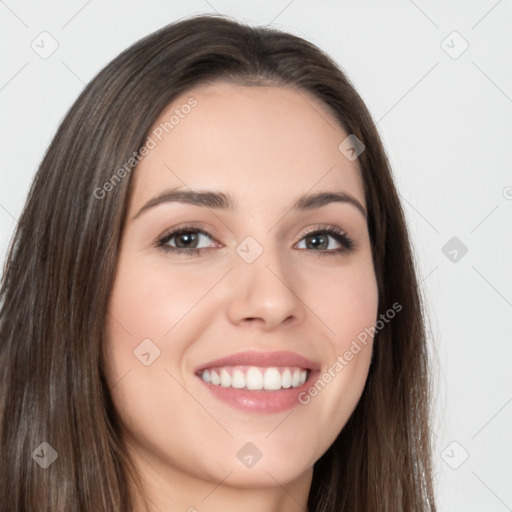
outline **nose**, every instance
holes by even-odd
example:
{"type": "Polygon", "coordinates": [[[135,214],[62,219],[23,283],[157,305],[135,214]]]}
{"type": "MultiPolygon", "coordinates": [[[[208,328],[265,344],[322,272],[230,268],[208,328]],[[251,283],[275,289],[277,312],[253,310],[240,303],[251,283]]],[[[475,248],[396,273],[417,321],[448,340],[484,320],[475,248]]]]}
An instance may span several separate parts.
{"type": "Polygon", "coordinates": [[[294,325],[299,322],[304,314],[304,305],[298,293],[295,289],[300,282],[290,266],[286,266],[275,250],[272,254],[268,249],[256,261],[249,263],[240,259],[231,275],[231,287],[232,293],[228,308],[228,315],[231,322],[238,325],[247,324],[256,324],[262,329],[266,331],[274,329],[282,324],[289,326],[294,325]]]}

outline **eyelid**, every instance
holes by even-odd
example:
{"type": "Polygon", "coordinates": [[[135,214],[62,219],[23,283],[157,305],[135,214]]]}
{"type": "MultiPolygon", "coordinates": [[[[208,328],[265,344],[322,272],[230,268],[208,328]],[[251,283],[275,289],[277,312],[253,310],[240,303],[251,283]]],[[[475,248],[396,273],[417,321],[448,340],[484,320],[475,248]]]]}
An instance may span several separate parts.
{"type": "Polygon", "coordinates": [[[162,234],[157,237],[157,240],[160,240],[172,234],[189,231],[196,231],[208,236],[213,239],[217,237],[211,233],[215,231],[213,228],[198,221],[192,221],[174,226],[165,230],[162,234]]]}
{"type": "Polygon", "coordinates": [[[322,224],[316,226],[312,228],[308,228],[302,233],[301,238],[301,239],[308,235],[313,234],[317,232],[321,232],[333,230],[348,237],[348,233],[344,230],[333,225],[329,224],[322,224]]]}

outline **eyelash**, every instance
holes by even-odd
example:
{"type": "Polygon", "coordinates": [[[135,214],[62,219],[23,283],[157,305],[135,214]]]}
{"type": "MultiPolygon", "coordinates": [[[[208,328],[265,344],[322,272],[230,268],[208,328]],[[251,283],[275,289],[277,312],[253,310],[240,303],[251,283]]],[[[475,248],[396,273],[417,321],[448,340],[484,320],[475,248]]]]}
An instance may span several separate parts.
{"type": "MultiPolygon", "coordinates": [[[[334,250],[327,250],[317,251],[310,249],[310,251],[317,252],[321,255],[330,256],[342,255],[353,251],[356,245],[353,239],[343,231],[335,227],[326,225],[327,226],[321,226],[305,233],[302,237],[300,241],[309,236],[313,235],[324,234],[329,235],[342,245],[342,247],[334,250]]],[[[199,254],[203,251],[210,248],[179,248],[166,245],[170,240],[182,234],[194,233],[204,235],[212,239],[214,238],[207,232],[194,226],[186,226],[166,234],[157,240],[156,247],[167,253],[172,253],[190,256],[199,254]]]]}

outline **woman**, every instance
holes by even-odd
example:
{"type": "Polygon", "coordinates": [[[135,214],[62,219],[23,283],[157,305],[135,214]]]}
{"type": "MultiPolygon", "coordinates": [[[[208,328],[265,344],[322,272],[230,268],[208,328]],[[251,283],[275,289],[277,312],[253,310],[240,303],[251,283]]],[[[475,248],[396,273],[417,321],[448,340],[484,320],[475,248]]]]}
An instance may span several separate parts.
{"type": "Polygon", "coordinates": [[[0,501],[5,510],[128,511],[221,510],[354,511],[434,511],[429,438],[429,389],[427,351],[420,298],[404,217],[381,141],[365,105],[336,63],[309,42],[276,30],[249,27],[224,17],[205,15],[176,22],[136,43],[111,62],[85,89],[63,121],[37,173],[7,258],[1,293],[1,446],[3,461],[0,501]]]}

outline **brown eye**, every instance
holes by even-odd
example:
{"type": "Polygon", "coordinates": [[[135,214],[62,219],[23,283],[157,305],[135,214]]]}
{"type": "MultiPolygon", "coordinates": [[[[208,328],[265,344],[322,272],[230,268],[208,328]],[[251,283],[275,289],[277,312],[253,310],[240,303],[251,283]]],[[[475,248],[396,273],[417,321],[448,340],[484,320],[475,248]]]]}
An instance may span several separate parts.
{"type": "Polygon", "coordinates": [[[202,238],[209,238],[213,240],[211,236],[205,231],[196,228],[186,227],[170,232],[158,240],[157,247],[158,247],[165,251],[180,253],[184,254],[186,253],[195,254],[199,253],[200,250],[208,248],[208,245],[204,247],[197,247],[202,238]]]}
{"type": "Polygon", "coordinates": [[[330,254],[338,254],[350,251],[354,248],[355,244],[353,240],[344,232],[334,227],[325,227],[327,228],[318,229],[312,232],[308,232],[303,238],[300,243],[305,242],[306,249],[321,253],[330,254]],[[341,247],[332,247],[333,243],[330,239],[334,239],[341,247]]]}

